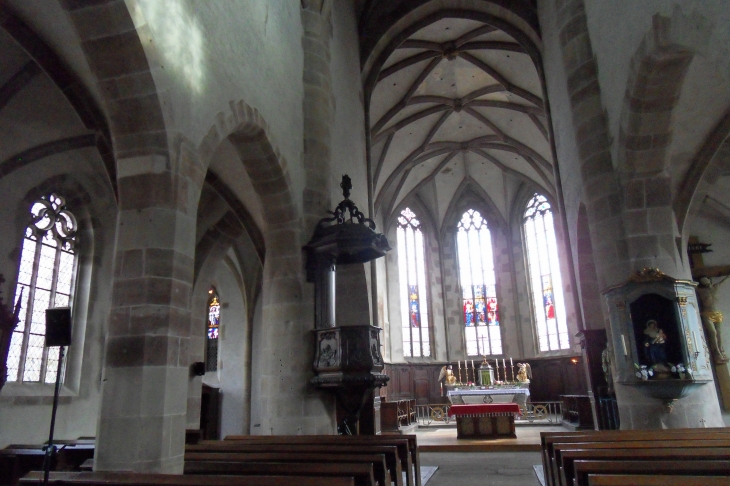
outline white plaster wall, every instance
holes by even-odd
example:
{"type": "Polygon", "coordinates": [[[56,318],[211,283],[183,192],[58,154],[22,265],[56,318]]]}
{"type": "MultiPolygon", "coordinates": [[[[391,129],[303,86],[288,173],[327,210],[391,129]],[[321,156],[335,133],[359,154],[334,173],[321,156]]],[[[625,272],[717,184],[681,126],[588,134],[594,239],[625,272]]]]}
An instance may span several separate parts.
{"type": "Polygon", "coordinates": [[[357,22],[354,2],[347,0],[334,0],[332,4],[332,14],[333,34],[330,44],[332,89],[335,100],[334,119],[331,142],[332,155],[331,164],[331,205],[334,206],[342,200],[342,191],[339,185],[343,174],[348,174],[353,182],[351,198],[362,212],[367,215],[367,168],[365,158],[365,135],[362,87],[360,82],[359,49],[357,34],[357,22]]]}
{"type": "Polygon", "coordinates": [[[635,54],[645,36],[652,27],[652,18],[656,14],[671,18],[672,25],[671,40],[696,52],[685,81],[689,86],[682,93],[682,98],[692,98],[683,104],[681,100],[674,113],[675,122],[680,130],[675,130],[673,152],[679,151],[677,163],[687,161],[704,139],[707,133],[730,103],[730,90],[716,87],[730,83],[730,10],[725,0],[646,0],[639,2],[631,0],[584,0],[591,43],[598,63],[598,76],[601,87],[601,97],[608,114],[609,127],[613,140],[613,159],[615,165],[620,120],[630,68],[630,60],[635,54]],[[702,116],[696,117],[698,107],[702,107],[702,116]]]}
{"type": "Polygon", "coordinates": [[[269,125],[272,144],[287,161],[294,190],[296,204],[300,205],[304,180],[300,160],[303,149],[302,84],[303,55],[301,44],[300,3],[286,0],[248,0],[244,2],[204,2],[200,0],[129,0],[127,4],[138,29],[146,22],[152,34],[152,39],[142,39],[156,47],[157,59],[150,59],[150,45],[146,47],[156,85],[161,96],[165,121],[169,131],[177,130],[197,145],[216,121],[216,114],[228,111],[230,101],[242,100],[259,111],[269,125]]]}

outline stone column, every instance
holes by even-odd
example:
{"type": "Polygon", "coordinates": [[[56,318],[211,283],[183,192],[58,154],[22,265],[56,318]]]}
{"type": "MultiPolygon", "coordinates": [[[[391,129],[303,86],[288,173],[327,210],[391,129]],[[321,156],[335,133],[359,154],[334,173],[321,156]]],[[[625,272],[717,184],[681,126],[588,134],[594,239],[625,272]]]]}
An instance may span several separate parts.
{"type": "Polygon", "coordinates": [[[303,81],[304,91],[303,104],[304,126],[304,150],[303,159],[306,176],[306,183],[303,200],[304,216],[304,235],[310,237],[317,222],[331,210],[330,195],[331,132],[334,115],[334,98],[332,88],[330,66],[330,42],[332,34],[331,13],[328,0],[314,0],[302,3],[301,15],[303,30],[302,46],[304,55],[304,66],[303,81]]]}
{"type": "MultiPolygon", "coordinates": [[[[664,167],[664,150],[668,145],[667,134],[660,131],[647,139],[645,133],[622,131],[619,149],[627,151],[618,162],[625,172],[619,173],[614,167],[610,149],[611,143],[606,115],[602,106],[597,62],[592,50],[583,0],[556,0],[557,25],[569,96],[587,211],[587,219],[594,250],[599,289],[625,282],[631,273],[644,267],[656,267],[675,278],[688,278],[688,269],[684,267],[676,240],[677,234],[671,204],[670,179],[661,172],[664,167]]],[[[723,426],[714,385],[710,383],[678,402],[670,414],[658,399],[648,398],[632,387],[615,384],[622,429],[648,429],[713,426],[723,426]]],[[[664,115],[664,106],[634,93],[627,93],[629,107],[646,105],[634,102],[633,98],[640,98],[662,108],[654,110],[664,115]]],[[[604,323],[608,326],[607,314],[604,308],[604,323]]],[[[628,110],[629,118],[639,114],[628,110]]],[[[677,68],[676,62],[667,64],[677,68]]],[[[632,128],[642,123],[631,123],[632,128]]]]}
{"type": "Polygon", "coordinates": [[[120,205],[117,221],[117,233],[112,305],[108,327],[103,375],[102,396],[94,470],[126,470],[182,474],[189,366],[190,300],[193,272],[195,229],[195,204],[190,202],[193,183],[188,178],[168,170],[169,164],[166,156],[147,155],[118,161],[120,205]]]}

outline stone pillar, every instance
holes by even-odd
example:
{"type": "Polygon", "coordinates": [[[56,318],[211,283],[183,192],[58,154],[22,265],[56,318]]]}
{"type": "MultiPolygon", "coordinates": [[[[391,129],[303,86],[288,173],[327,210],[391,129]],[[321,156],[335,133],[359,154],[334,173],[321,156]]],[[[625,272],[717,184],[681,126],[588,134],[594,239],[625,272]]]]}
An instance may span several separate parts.
{"type": "Polygon", "coordinates": [[[306,177],[303,201],[304,215],[303,223],[305,236],[310,237],[317,222],[331,210],[330,195],[331,132],[334,115],[334,98],[332,88],[330,65],[330,42],[332,35],[331,12],[328,0],[316,0],[303,3],[301,14],[303,30],[302,46],[304,55],[304,66],[303,81],[304,91],[303,104],[304,126],[304,150],[303,159],[306,177]]]}
{"type": "MultiPolygon", "coordinates": [[[[684,267],[676,239],[678,235],[671,206],[670,179],[663,174],[665,151],[669,141],[668,134],[649,123],[639,132],[633,131],[642,113],[634,113],[633,107],[642,105],[634,100],[657,102],[649,98],[657,91],[627,90],[626,128],[622,127],[619,151],[626,150],[619,158],[621,173],[614,168],[607,120],[602,105],[597,63],[592,50],[583,0],[556,0],[558,29],[579,158],[591,240],[593,244],[599,288],[603,289],[626,281],[631,273],[644,267],[655,267],[675,278],[688,278],[688,268],[684,267]]],[[[615,387],[622,429],[641,429],[716,426],[723,426],[716,393],[712,384],[701,387],[698,391],[680,400],[670,413],[659,400],[644,396],[638,390],[617,383],[615,387]]],[[[662,81],[680,76],[687,56],[685,52],[679,52],[667,65],[673,73],[662,81]]],[[[660,19],[655,19],[655,28],[665,29],[660,19]]],[[[640,74],[644,63],[632,67],[640,74]]],[[[607,315],[604,308],[604,323],[609,326],[607,315]]],[[[612,350],[615,359],[619,351],[612,350]]],[[[628,84],[635,84],[632,77],[628,84]]]]}
{"type": "Polygon", "coordinates": [[[102,396],[94,470],[126,470],[182,474],[189,367],[190,299],[193,274],[195,231],[195,204],[190,202],[193,183],[186,177],[169,171],[167,157],[151,155],[119,160],[119,182],[120,204],[117,222],[117,233],[112,305],[108,327],[103,375],[102,396]]]}

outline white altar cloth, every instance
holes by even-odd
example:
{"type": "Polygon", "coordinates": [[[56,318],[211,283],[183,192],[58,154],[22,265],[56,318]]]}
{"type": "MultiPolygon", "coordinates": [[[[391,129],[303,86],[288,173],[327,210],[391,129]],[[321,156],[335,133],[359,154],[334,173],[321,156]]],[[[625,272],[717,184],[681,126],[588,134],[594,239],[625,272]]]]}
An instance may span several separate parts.
{"type": "Polygon", "coordinates": [[[526,400],[530,395],[529,389],[525,388],[494,388],[492,389],[468,389],[450,390],[447,392],[449,400],[453,404],[471,404],[494,403],[507,403],[514,402],[524,406],[526,400]]]}

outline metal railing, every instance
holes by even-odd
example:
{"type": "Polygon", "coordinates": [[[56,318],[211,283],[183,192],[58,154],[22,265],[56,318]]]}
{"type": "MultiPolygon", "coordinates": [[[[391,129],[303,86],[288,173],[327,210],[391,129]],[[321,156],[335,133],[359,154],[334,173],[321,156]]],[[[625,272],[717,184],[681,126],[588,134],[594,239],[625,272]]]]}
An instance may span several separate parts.
{"type": "MultiPolygon", "coordinates": [[[[546,402],[537,402],[527,403],[526,406],[521,408],[523,414],[516,420],[516,424],[523,423],[546,424],[556,424],[561,422],[562,418],[562,411],[561,402],[557,401],[550,401],[546,402]]],[[[445,425],[453,422],[453,418],[448,415],[450,404],[428,404],[417,406],[417,421],[420,426],[432,426],[445,425]]]]}

